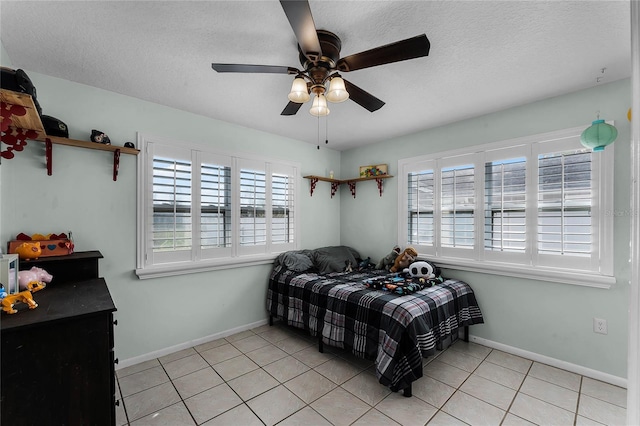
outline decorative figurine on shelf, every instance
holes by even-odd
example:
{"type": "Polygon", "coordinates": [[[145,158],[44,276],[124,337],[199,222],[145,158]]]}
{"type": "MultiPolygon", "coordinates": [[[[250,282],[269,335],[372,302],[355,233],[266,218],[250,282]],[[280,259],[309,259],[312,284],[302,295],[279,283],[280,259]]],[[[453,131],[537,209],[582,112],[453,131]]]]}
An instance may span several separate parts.
{"type": "Polygon", "coordinates": [[[94,142],[109,145],[111,144],[109,137],[103,132],[98,130],[93,129],[90,138],[92,142],[94,142]]]}
{"type": "Polygon", "coordinates": [[[19,258],[23,260],[26,259],[37,259],[42,253],[40,242],[25,242],[16,247],[15,251],[19,256],[19,258]]]}
{"type": "Polygon", "coordinates": [[[124,147],[129,148],[134,148],[135,150],[135,145],[131,142],[126,142],[124,145],[124,147]]]}
{"type": "Polygon", "coordinates": [[[30,284],[34,283],[49,283],[53,280],[53,276],[43,269],[38,267],[33,266],[30,270],[19,271],[18,276],[19,286],[20,290],[27,290],[30,284]]]}
{"type": "Polygon", "coordinates": [[[28,305],[30,309],[35,309],[38,305],[33,298],[32,293],[36,292],[46,287],[46,284],[42,282],[33,282],[29,284],[27,290],[17,293],[5,296],[1,302],[2,310],[9,314],[14,314],[18,312],[14,307],[15,304],[20,302],[28,305]]]}

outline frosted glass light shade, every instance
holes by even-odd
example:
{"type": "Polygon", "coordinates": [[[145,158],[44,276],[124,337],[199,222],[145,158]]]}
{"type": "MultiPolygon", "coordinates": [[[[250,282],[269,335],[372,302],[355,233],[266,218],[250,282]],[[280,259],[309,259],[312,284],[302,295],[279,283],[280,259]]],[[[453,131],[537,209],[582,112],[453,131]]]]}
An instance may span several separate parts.
{"type": "Polygon", "coordinates": [[[581,144],[586,147],[591,149],[595,152],[599,151],[603,151],[606,146],[612,143],[616,140],[618,133],[617,129],[613,126],[600,119],[597,120],[593,121],[591,126],[583,131],[580,138],[581,144]]]}
{"type": "Polygon", "coordinates": [[[311,115],[316,116],[326,116],[331,112],[328,108],[325,96],[323,94],[319,94],[314,98],[312,106],[309,111],[311,115]]]}
{"type": "Polygon", "coordinates": [[[299,103],[304,103],[310,99],[310,95],[309,95],[306,81],[300,77],[296,77],[293,82],[291,90],[288,95],[288,99],[292,102],[299,103]]]}
{"type": "Polygon", "coordinates": [[[344,81],[341,77],[333,77],[330,81],[329,89],[326,95],[326,99],[331,102],[337,103],[346,101],[349,97],[349,94],[346,89],[344,81]]]}

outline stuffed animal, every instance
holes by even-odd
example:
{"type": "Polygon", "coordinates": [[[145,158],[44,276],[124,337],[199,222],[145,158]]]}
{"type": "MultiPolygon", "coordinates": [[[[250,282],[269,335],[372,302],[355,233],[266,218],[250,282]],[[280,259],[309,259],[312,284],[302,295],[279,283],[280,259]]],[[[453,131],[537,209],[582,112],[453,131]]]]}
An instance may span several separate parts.
{"type": "Polygon", "coordinates": [[[34,266],[29,270],[19,271],[18,275],[19,285],[20,290],[27,290],[29,285],[34,282],[38,283],[39,282],[50,283],[53,277],[46,270],[34,266]]]}
{"type": "Polygon", "coordinates": [[[343,271],[347,273],[353,272],[353,269],[352,264],[350,260],[345,260],[345,267],[343,271]]]}
{"type": "Polygon", "coordinates": [[[389,267],[394,265],[395,260],[397,257],[401,252],[401,251],[400,247],[396,245],[388,255],[383,258],[376,264],[375,268],[378,269],[383,269],[388,270],[389,267]]]}
{"type": "Polygon", "coordinates": [[[426,279],[426,280],[435,278],[434,268],[433,265],[428,262],[424,261],[417,261],[410,264],[409,267],[403,270],[404,273],[409,274],[411,278],[426,279]]]}
{"type": "Polygon", "coordinates": [[[397,272],[409,266],[409,265],[418,255],[417,251],[411,247],[407,247],[403,252],[396,257],[394,264],[390,269],[390,272],[397,272]]]}
{"type": "Polygon", "coordinates": [[[356,268],[360,271],[361,270],[369,269],[369,268],[374,266],[372,262],[371,264],[371,260],[370,257],[365,258],[367,259],[361,260],[358,264],[358,268],[356,268]]]}

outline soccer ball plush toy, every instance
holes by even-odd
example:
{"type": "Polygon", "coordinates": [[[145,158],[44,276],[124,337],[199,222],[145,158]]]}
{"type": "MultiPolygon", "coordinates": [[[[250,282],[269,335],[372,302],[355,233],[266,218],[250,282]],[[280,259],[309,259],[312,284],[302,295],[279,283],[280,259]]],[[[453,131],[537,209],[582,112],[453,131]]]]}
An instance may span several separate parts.
{"type": "Polygon", "coordinates": [[[409,274],[413,278],[417,278],[432,279],[436,277],[434,271],[434,267],[429,262],[423,261],[418,261],[410,264],[409,268],[405,268],[403,272],[409,274]]]}

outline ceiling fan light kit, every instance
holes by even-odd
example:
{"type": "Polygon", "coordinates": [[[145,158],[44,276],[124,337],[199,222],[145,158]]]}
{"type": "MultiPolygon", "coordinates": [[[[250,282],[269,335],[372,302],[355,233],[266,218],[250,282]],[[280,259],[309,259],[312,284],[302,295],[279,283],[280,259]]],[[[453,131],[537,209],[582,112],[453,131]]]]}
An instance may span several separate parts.
{"type": "Polygon", "coordinates": [[[324,94],[320,93],[315,96],[312,106],[309,111],[311,115],[318,117],[325,116],[329,115],[330,111],[328,107],[326,98],[324,94]]]}
{"type": "Polygon", "coordinates": [[[218,72],[257,73],[275,73],[296,75],[288,96],[289,102],[280,115],[295,115],[303,103],[309,101],[311,92],[315,94],[310,113],[315,116],[326,116],[330,112],[327,106],[327,101],[337,103],[349,99],[371,112],[380,109],[385,103],[376,97],[341,77],[337,72],[348,72],[391,63],[428,56],[431,44],[425,34],[385,45],[362,52],[340,58],[341,42],[340,37],[329,31],[316,29],[308,1],[279,0],[298,42],[299,57],[303,70],[285,66],[213,63],[212,68],[218,72]],[[324,87],[329,82],[329,88],[324,87]]]}
{"type": "Polygon", "coordinates": [[[338,74],[334,74],[330,80],[329,89],[326,94],[326,98],[329,102],[338,103],[346,101],[349,97],[349,93],[346,89],[344,81],[338,74]]]}
{"type": "Polygon", "coordinates": [[[302,76],[298,76],[293,81],[291,90],[287,98],[292,102],[299,103],[303,103],[307,102],[310,98],[309,90],[306,82],[302,76]]]}

